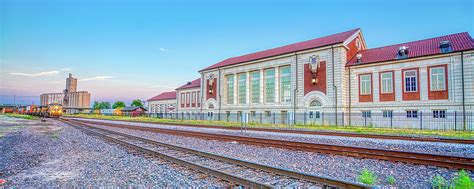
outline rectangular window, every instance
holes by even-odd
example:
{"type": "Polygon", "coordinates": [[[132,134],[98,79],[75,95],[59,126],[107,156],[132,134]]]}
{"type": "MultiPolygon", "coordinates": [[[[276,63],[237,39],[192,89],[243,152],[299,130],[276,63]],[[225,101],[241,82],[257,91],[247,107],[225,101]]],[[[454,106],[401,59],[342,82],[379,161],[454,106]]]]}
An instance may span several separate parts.
{"type": "Polygon", "coordinates": [[[442,91],[446,89],[445,82],[445,67],[437,67],[433,68],[430,68],[430,90],[433,91],[442,91]]]}
{"type": "Polygon", "coordinates": [[[197,95],[197,105],[199,108],[201,101],[200,90],[199,92],[198,90],[197,95]]]}
{"type": "Polygon", "coordinates": [[[271,117],[271,112],[269,111],[265,111],[265,116],[267,117],[271,117]]]}
{"type": "Polygon", "coordinates": [[[381,73],[381,93],[393,93],[393,73],[391,72],[384,72],[386,73],[381,73]]]}
{"type": "Polygon", "coordinates": [[[362,111],[362,117],[367,118],[371,118],[371,111],[362,111]]]}
{"type": "Polygon", "coordinates": [[[190,105],[190,93],[188,93],[190,92],[186,93],[186,106],[189,107],[190,105]]]}
{"type": "Polygon", "coordinates": [[[275,102],[275,69],[271,68],[273,69],[266,69],[265,72],[265,102],[275,102]]]}
{"type": "Polygon", "coordinates": [[[291,102],[291,79],[290,66],[280,67],[280,96],[281,102],[291,102]]]}
{"type": "Polygon", "coordinates": [[[417,70],[406,70],[404,72],[405,92],[417,92],[417,70]]]}
{"type": "Polygon", "coordinates": [[[446,110],[433,110],[433,118],[446,118],[446,110]]]}
{"type": "Polygon", "coordinates": [[[251,117],[256,117],[256,111],[251,111],[250,113],[251,117]]]}
{"type": "Polygon", "coordinates": [[[416,110],[407,110],[406,113],[406,117],[409,118],[417,118],[418,116],[418,111],[416,110]]]}
{"type": "Polygon", "coordinates": [[[370,74],[366,74],[364,75],[360,75],[360,95],[370,95],[371,93],[371,76],[370,74]]]}
{"type": "Polygon", "coordinates": [[[227,75],[227,104],[234,104],[234,77],[233,75],[229,75],[228,77],[227,75]]]}
{"type": "Polygon", "coordinates": [[[246,73],[243,73],[238,75],[238,103],[241,104],[246,104],[246,73]]]}
{"type": "Polygon", "coordinates": [[[196,103],[196,92],[192,92],[191,99],[191,103],[194,104],[196,103]]]}
{"type": "Polygon", "coordinates": [[[383,110],[383,118],[392,118],[393,114],[393,111],[391,110],[383,110]]]}
{"type": "Polygon", "coordinates": [[[185,94],[183,93],[181,93],[181,107],[184,107],[185,103],[185,94]]]}
{"type": "Polygon", "coordinates": [[[250,73],[251,77],[250,79],[251,83],[250,85],[251,89],[251,97],[252,103],[259,103],[260,101],[260,71],[254,71],[250,73]]]}

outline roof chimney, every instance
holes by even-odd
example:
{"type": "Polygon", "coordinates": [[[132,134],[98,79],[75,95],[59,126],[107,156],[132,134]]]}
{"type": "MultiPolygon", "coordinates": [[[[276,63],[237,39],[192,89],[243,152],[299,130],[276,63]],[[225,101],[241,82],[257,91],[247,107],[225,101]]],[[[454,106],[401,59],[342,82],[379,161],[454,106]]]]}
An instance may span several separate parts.
{"type": "Polygon", "coordinates": [[[445,40],[443,42],[442,40],[439,44],[439,47],[441,51],[441,53],[447,53],[452,52],[452,48],[451,44],[449,40],[445,40]]]}
{"type": "Polygon", "coordinates": [[[192,82],[189,82],[188,80],[187,85],[191,85],[192,82]]]}
{"type": "Polygon", "coordinates": [[[362,54],[357,54],[356,56],[357,60],[357,64],[358,63],[362,62],[362,54]]]}
{"type": "Polygon", "coordinates": [[[409,54],[408,47],[406,46],[403,46],[399,47],[399,49],[397,55],[397,59],[401,59],[408,58],[408,52],[409,54]]]}

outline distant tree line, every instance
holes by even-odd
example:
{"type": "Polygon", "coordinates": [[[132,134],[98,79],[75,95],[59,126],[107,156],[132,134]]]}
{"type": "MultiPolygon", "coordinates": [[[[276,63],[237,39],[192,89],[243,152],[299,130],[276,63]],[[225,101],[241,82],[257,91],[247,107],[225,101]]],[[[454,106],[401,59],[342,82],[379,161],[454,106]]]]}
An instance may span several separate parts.
{"type": "MultiPolygon", "coordinates": [[[[103,101],[99,102],[100,101],[94,101],[93,105],[93,109],[95,110],[108,109],[112,108],[115,109],[119,108],[123,108],[127,105],[122,101],[118,101],[116,102],[111,106],[110,102],[103,101]]],[[[139,107],[143,107],[143,104],[141,100],[139,99],[137,99],[132,101],[131,106],[139,107]]]]}

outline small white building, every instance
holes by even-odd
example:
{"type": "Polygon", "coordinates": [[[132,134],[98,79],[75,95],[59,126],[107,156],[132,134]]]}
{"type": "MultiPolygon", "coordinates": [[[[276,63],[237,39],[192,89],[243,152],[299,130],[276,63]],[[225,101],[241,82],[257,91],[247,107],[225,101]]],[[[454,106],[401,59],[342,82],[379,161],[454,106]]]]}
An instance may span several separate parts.
{"type": "Polygon", "coordinates": [[[191,116],[197,117],[198,115],[201,111],[201,79],[199,78],[189,82],[188,82],[184,85],[176,89],[177,95],[177,108],[178,112],[184,116],[193,117],[191,116]]]}
{"type": "Polygon", "coordinates": [[[148,113],[155,114],[162,114],[175,113],[176,111],[176,94],[175,90],[170,92],[164,92],[147,100],[148,104],[148,113]]]}

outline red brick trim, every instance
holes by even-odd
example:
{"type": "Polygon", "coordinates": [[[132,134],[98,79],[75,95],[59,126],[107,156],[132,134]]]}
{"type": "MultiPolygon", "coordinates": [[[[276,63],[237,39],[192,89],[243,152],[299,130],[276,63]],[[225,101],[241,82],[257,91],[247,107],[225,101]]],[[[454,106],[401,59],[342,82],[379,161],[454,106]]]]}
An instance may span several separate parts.
{"type": "Polygon", "coordinates": [[[390,101],[395,101],[395,74],[393,70],[389,70],[391,71],[385,71],[379,72],[379,94],[380,100],[381,102],[390,101]],[[382,93],[382,77],[381,77],[383,73],[388,73],[391,72],[392,74],[392,92],[390,93],[382,93]]]}
{"type": "Polygon", "coordinates": [[[358,80],[359,102],[373,102],[373,74],[371,73],[363,73],[358,75],[358,80]],[[366,94],[362,95],[361,92],[361,79],[359,78],[364,75],[368,75],[370,76],[371,90],[370,94],[366,94]]]}
{"type": "Polygon", "coordinates": [[[430,66],[426,69],[428,69],[427,73],[428,75],[428,96],[429,100],[440,100],[447,99],[449,98],[448,87],[448,79],[447,64],[442,65],[430,66]],[[431,68],[436,68],[439,67],[444,67],[445,81],[445,88],[444,90],[434,91],[431,90],[431,68]]]}
{"type": "Polygon", "coordinates": [[[408,68],[406,69],[402,69],[402,97],[403,101],[409,101],[416,100],[420,100],[420,77],[419,68],[408,68]],[[409,71],[407,70],[416,70],[417,76],[417,91],[415,92],[406,92],[405,89],[405,80],[404,76],[405,71],[409,71]]]}
{"type": "Polygon", "coordinates": [[[318,81],[318,83],[314,84],[312,82],[313,73],[311,71],[309,67],[309,64],[304,64],[304,93],[305,95],[312,91],[319,91],[325,94],[327,89],[326,84],[327,86],[326,77],[326,61],[321,61],[320,64],[320,68],[318,69],[316,78],[318,81]]]}

